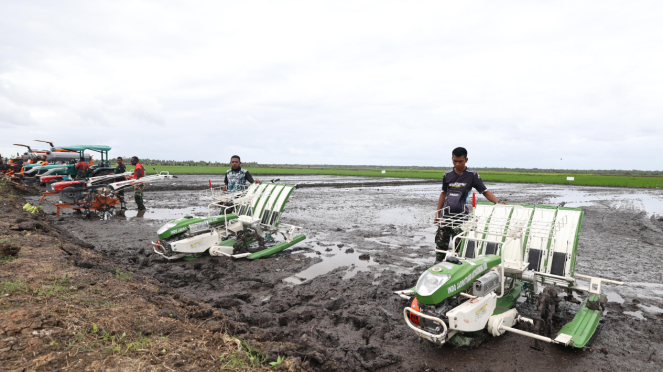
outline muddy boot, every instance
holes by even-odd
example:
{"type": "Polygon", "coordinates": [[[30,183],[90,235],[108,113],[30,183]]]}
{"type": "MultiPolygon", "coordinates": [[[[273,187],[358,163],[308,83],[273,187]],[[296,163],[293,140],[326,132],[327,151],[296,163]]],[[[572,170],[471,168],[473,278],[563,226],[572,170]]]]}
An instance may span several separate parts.
{"type": "Polygon", "coordinates": [[[146,210],[146,209],[143,203],[143,198],[140,196],[135,196],[135,201],[137,205],[139,211],[140,210],[146,210]]]}
{"type": "Polygon", "coordinates": [[[139,184],[134,186],[134,196],[136,204],[137,204],[138,210],[146,210],[146,209],[143,203],[143,193],[145,185],[143,184],[139,184]]]}

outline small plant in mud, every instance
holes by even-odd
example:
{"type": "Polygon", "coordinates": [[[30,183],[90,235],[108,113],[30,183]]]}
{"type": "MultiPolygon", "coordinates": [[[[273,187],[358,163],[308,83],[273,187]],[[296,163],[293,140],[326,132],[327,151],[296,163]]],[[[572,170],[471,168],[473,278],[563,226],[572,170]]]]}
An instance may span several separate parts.
{"type": "Polygon", "coordinates": [[[72,335],[73,336],[67,343],[66,349],[74,349],[80,352],[99,351],[106,353],[112,353],[145,352],[152,348],[154,341],[150,338],[139,334],[135,340],[128,336],[126,332],[110,332],[93,324],[91,329],[85,329],[72,335]]]}
{"type": "Polygon", "coordinates": [[[116,268],[115,271],[115,277],[123,281],[130,281],[132,278],[131,273],[125,272],[120,271],[119,268],[116,268]]]}
{"type": "Polygon", "coordinates": [[[276,367],[280,365],[283,361],[285,358],[279,355],[276,361],[272,362],[269,363],[271,367],[276,367]]]}
{"type": "Polygon", "coordinates": [[[8,294],[10,295],[14,293],[21,292],[27,292],[28,288],[27,284],[19,280],[13,282],[11,281],[7,281],[0,283],[0,294],[8,294]]]}
{"type": "Polygon", "coordinates": [[[8,262],[13,260],[17,258],[16,256],[0,256],[0,263],[8,262]]]}
{"type": "MultiPolygon", "coordinates": [[[[221,370],[241,368],[256,368],[264,365],[268,362],[268,357],[261,354],[252,348],[246,341],[242,341],[242,345],[240,349],[231,354],[224,354],[219,357],[220,361],[225,364],[221,365],[221,370]]],[[[282,362],[277,360],[278,364],[282,362]]]]}
{"type": "Polygon", "coordinates": [[[43,208],[40,206],[32,206],[31,204],[27,203],[23,206],[23,210],[27,211],[33,214],[34,214],[43,208]]]}
{"type": "Polygon", "coordinates": [[[35,288],[32,293],[37,297],[48,299],[53,297],[57,297],[63,299],[67,298],[71,294],[77,291],[76,287],[73,287],[69,281],[69,279],[66,274],[59,278],[54,278],[52,284],[42,285],[41,288],[35,288]]]}

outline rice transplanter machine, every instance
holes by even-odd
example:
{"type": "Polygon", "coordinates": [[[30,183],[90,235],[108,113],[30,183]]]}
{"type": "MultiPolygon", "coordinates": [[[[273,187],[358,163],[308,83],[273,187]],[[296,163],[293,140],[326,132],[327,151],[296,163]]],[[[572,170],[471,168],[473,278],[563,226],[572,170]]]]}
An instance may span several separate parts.
{"type": "Polygon", "coordinates": [[[280,218],[291,195],[297,186],[271,182],[273,183],[251,184],[246,190],[221,194],[211,194],[216,200],[208,205],[208,217],[189,216],[168,222],[158,230],[158,242],[152,242],[153,251],[167,259],[176,259],[188,256],[196,257],[206,253],[212,256],[222,256],[236,258],[258,259],[272,255],[304,240],[306,235],[296,233],[301,227],[280,223],[280,218]],[[280,234],[284,241],[276,242],[275,237],[280,234]],[[221,209],[222,214],[213,214],[212,211],[221,209]]]}
{"type": "Polygon", "coordinates": [[[535,346],[542,347],[542,343],[560,344],[577,348],[585,347],[597,328],[607,301],[601,289],[605,283],[622,285],[622,282],[583,275],[575,272],[578,240],[583,214],[582,209],[546,206],[497,205],[480,203],[471,213],[459,214],[442,213],[443,218],[436,218],[438,210],[428,216],[433,225],[457,229],[444,261],[436,263],[421,275],[414,288],[393,292],[409,301],[410,305],[404,308],[404,320],[417,335],[436,344],[467,345],[468,339],[479,334],[498,336],[511,332],[536,339],[535,346]],[[567,291],[566,300],[579,303],[572,292],[587,294],[572,321],[565,325],[558,332],[553,332],[552,317],[559,309],[558,289],[567,291]],[[538,299],[537,314],[530,318],[520,315],[516,307],[519,297],[526,295],[530,300],[538,299]],[[532,332],[516,328],[519,323],[526,325],[532,332]]]}

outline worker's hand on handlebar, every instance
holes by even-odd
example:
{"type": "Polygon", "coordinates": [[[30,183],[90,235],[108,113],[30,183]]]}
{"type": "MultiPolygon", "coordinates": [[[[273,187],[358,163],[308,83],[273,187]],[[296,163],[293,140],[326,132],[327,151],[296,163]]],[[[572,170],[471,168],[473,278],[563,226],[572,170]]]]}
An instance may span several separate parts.
{"type": "Polygon", "coordinates": [[[257,184],[262,184],[262,181],[258,179],[256,179],[253,181],[257,184]]]}

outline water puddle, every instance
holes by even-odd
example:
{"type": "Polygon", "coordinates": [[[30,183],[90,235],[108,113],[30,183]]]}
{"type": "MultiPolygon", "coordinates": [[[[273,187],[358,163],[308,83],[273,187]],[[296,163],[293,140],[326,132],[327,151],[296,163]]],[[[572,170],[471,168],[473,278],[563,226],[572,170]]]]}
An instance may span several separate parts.
{"type": "Polygon", "coordinates": [[[564,194],[556,197],[550,198],[550,203],[554,205],[565,201],[565,207],[578,207],[595,205],[598,201],[607,201],[610,206],[615,209],[627,209],[632,210],[645,211],[649,217],[654,214],[659,215],[663,214],[663,200],[660,195],[654,195],[642,193],[634,194],[602,194],[598,195],[579,190],[564,190],[564,194]]]}
{"type": "Polygon", "coordinates": [[[655,215],[663,215],[663,191],[657,190],[649,190],[630,193],[628,189],[606,188],[601,187],[591,188],[579,186],[547,185],[527,185],[501,184],[490,187],[494,189],[511,189],[515,188],[520,192],[524,194],[533,194],[543,196],[542,200],[536,202],[551,205],[557,205],[563,202],[565,207],[574,207],[593,206],[600,202],[607,203],[611,208],[620,209],[626,209],[646,212],[648,216],[655,215]]]}
{"type": "MultiPolygon", "coordinates": [[[[169,220],[178,219],[187,216],[207,216],[208,211],[206,207],[194,206],[195,207],[178,208],[174,209],[162,208],[151,208],[141,213],[141,211],[133,210],[126,210],[124,215],[128,221],[135,218],[139,218],[155,220],[169,220]]],[[[114,217],[118,219],[124,218],[120,216],[114,217]]]]}
{"type": "MultiPolygon", "coordinates": [[[[303,271],[284,279],[284,282],[292,284],[299,284],[330,272],[340,267],[349,267],[343,276],[343,279],[349,279],[353,277],[360,271],[367,271],[369,266],[376,264],[370,259],[360,259],[359,257],[361,254],[357,252],[347,253],[343,250],[327,254],[322,254],[322,262],[313,265],[303,271]]],[[[314,257],[319,256],[315,253],[307,253],[306,257],[314,257]]]]}
{"type": "Polygon", "coordinates": [[[313,248],[313,252],[307,252],[303,254],[309,258],[321,258],[322,262],[317,263],[298,273],[284,279],[283,282],[291,284],[299,284],[330,272],[341,267],[347,267],[342,279],[348,279],[354,277],[358,272],[369,270],[369,266],[378,265],[370,257],[370,253],[364,253],[356,251],[355,245],[340,242],[324,241],[321,233],[316,237],[308,238],[309,248],[313,248]]]}
{"type": "Polygon", "coordinates": [[[623,313],[630,316],[634,317],[640,320],[645,320],[647,319],[643,316],[642,311],[632,311],[634,312],[628,311],[624,311],[623,313]]]}
{"type": "Polygon", "coordinates": [[[639,307],[646,312],[654,315],[663,314],[663,309],[662,309],[659,307],[652,305],[647,305],[639,304],[638,307],[639,307]]]}
{"type": "Polygon", "coordinates": [[[620,295],[614,292],[608,292],[606,293],[608,302],[613,302],[621,304],[623,304],[625,301],[620,295]]]}

